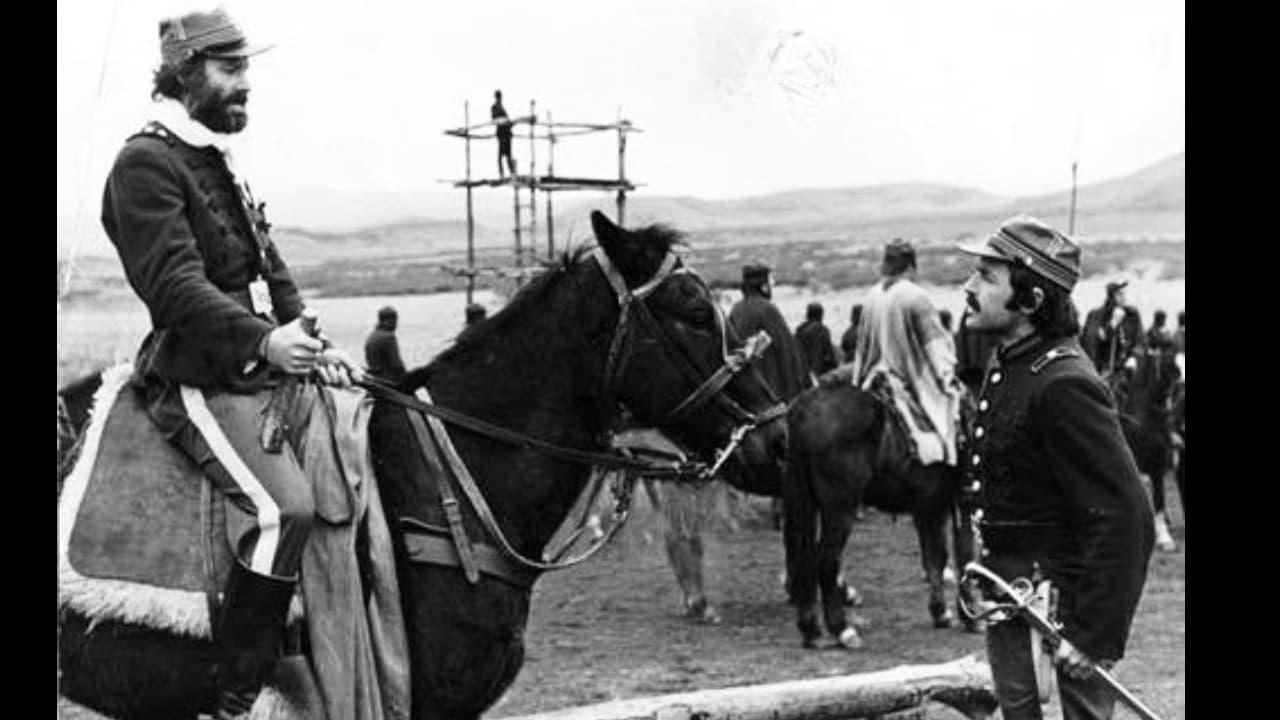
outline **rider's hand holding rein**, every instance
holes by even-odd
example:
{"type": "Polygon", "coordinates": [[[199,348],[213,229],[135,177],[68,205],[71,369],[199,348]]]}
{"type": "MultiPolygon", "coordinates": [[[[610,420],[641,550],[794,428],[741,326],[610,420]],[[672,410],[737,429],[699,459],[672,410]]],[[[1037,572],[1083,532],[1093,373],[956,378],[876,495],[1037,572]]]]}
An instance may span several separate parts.
{"type": "Polygon", "coordinates": [[[316,370],[318,375],[325,384],[341,387],[349,387],[356,381],[363,381],[366,376],[364,371],[349,355],[346,351],[331,347],[325,349],[320,355],[316,370]]]}
{"type": "Polygon", "coordinates": [[[260,350],[260,355],[273,365],[280,368],[289,374],[304,375],[314,369],[323,349],[322,341],[310,335],[304,327],[300,317],[284,325],[273,329],[266,337],[260,350]]]}

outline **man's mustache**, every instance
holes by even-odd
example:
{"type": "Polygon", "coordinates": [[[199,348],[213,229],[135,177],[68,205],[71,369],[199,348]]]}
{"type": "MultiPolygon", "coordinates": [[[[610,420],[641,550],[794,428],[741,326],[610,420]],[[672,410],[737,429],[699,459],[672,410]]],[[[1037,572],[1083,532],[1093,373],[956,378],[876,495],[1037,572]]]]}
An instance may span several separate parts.
{"type": "Polygon", "coordinates": [[[976,296],[967,293],[965,298],[967,306],[975,312],[981,312],[981,308],[976,296]]]}

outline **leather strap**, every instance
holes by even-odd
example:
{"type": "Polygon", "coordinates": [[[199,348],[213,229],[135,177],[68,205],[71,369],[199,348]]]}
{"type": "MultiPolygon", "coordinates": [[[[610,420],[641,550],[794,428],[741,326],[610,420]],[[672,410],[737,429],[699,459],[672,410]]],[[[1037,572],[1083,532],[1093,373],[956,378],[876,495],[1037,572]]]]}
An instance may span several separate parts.
{"type": "Polygon", "coordinates": [[[423,456],[437,478],[442,506],[459,560],[468,581],[474,585],[479,579],[479,573],[470,539],[466,536],[458,500],[454,493],[446,473],[436,462],[436,455],[431,450],[435,445],[421,415],[406,409],[405,413],[408,418],[421,447],[423,456]]]}

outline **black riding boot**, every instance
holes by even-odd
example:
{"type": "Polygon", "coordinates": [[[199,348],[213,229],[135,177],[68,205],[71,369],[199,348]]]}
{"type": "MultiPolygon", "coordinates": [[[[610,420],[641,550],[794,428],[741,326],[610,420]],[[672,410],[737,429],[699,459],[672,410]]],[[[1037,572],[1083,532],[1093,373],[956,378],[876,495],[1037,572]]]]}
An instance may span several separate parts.
{"type": "Polygon", "coordinates": [[[221,720],[235,718],[248,712],[274,668],[288,610],[297,581],[254,573],[238,563],[233,563],[215,632],[221,655],[217,678],[218,696],[215,717],[221,720]]]}

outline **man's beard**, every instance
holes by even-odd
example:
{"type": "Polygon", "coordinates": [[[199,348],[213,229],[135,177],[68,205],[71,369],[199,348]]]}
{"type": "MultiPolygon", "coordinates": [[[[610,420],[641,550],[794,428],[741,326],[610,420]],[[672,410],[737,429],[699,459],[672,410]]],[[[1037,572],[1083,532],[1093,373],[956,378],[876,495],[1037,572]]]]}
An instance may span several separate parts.
{"type": "Polygon", "coordinates": [[[223,96],[218,90],[202,85],[192,88],[192,97],[189,113],[192,118],[217,133],[231,134],[242,131],[247,124],[247,112],[242,109],[247,102],[248,91],[237,91],[223,96]],[[240,107],[232,111],[231,105],[239,105],[240,107]]]}

